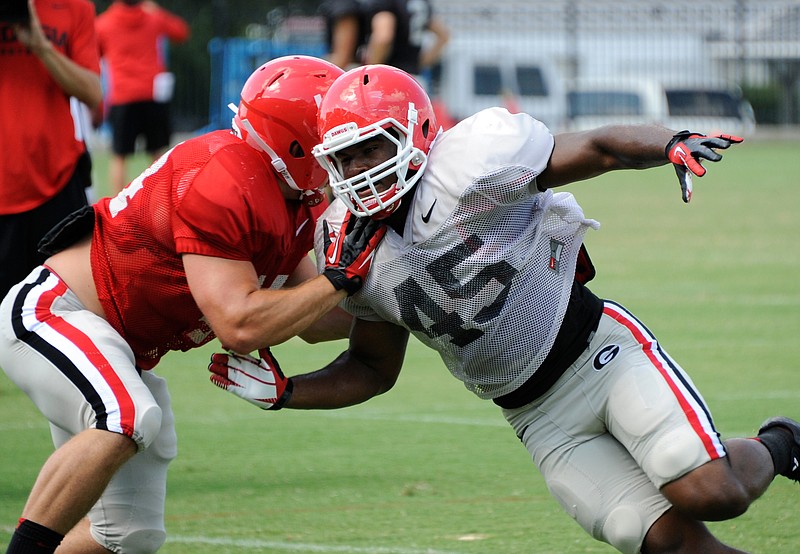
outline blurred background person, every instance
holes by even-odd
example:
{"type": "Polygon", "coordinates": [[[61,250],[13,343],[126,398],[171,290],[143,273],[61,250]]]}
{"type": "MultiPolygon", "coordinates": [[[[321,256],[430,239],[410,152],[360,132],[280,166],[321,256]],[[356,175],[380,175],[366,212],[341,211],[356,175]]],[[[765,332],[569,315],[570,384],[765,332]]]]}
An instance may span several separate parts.
{"type": "Polygon", "coordinates": [[[163,153],[170,144],[172,129],[169,107],[174,87],[174,75],[167,71],[165,49],[167,42],[180,43],[186,41],[190,34],[190,27],[184,19],[160,7],[151,0],[115,0],[108,9],[97,17],[96,26],[99,51],[107,78],[106,102],[109,108],[108,119],[112,132],[112,157],[109,164],[111,194],[119,192],[127,182],[127,158],[135,152],[137,137],[144,136],[145,149],[154,160],[163,153]]]}
{"type": "Polygon", "coordinates": [[[0,62],[0,210],[0,297],[46,258],[38,252],[38,242],[50,228],[69,214],[87,204],[86,189],[91,186],[91,159],[71,110],[71,101],[76,107],[80,101],[93,110],[101,103],[102,91],[94,25],[95,7],[89,0],[4,0],[0,22],[0,36],[5,37],[0,62]]]}
{"type": "Polygon", "coordinates": [[[435,15],[430,0],[363,0],[362,8],[369,23],[368,34],[362,60],[363,64],[387,64],[401,69],[414,76],[430,91],[430,85],[422,76],[423,72],[432,69],[439,61],[450,36],[449,29],[439,17],[435,15]]]}
{"type": "Polygon", "coordinates": [[[429,94],[438,120],[443,129],[449,129],[456,122],[439,96],[440,61],[445,48],[451,38],[449,28],[439,16],[435,14],[430,0],[363,0],[362,9],[368,30],[366,42],[361,51],[361,58],[364,64],[386,64],[399,68],[414,76],[429,94]]]}
{"type": "Polygon", "coordinates": [[[439,62],[450,37],[449,29],[441,19],[435,15],[430,0],[324,0],[320,6],[319,13],[325,18],[326,38],[329,49],[328,60],[344,69],[350,69],[361,64],[385,64],[397,67],[413,75],[430,91],[431,80],[422,75],[431,72],[439,62]]]}
{"type": "Polygon", "coordinates": [[[365,31],[364,12],[358,0],[325,0],[320,4],[319,12],[325,20],[326,40],[329,50],[327,60],[345,70],[359,65],[358,51],[360,46],[365,43],[365,31]]]}
{"type": "Polygon", "coordinates": [[[397,67],[413,75],[431,96],[433,106],[439,122],[444,129],[449,129],[456,121],[439,97],[440,60],[450,37],[449,29],[442,19],[434,13],[430,0],[324,0],[320,6],[319,12],[325,19],[326,39],[329,51],[326,59],[346,70],[364,64],[385,64],[397,67]]]}

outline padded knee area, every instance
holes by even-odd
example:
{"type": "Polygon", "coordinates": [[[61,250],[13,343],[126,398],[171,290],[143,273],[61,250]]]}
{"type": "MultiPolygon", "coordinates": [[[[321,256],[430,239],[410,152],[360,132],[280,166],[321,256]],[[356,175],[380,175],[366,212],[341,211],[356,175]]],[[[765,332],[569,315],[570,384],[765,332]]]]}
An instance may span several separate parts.
{"type": "Polygon", "coordinates": [[[166,539],[166,532],[162,529],[141,529],[130,533],[124,537],[120,543],[119,550],[120,554],[150,554],[158,551],[164,543],[166,539]]]}
{"type": "Polygon", "coordinates": [[[705,462],[705,452],[698,448],[698,441],[696,436],[692,436],[681,429],[675,429],[661,437],[654,445],[653,451],[658,452],[658,456],[652,456],[648,461],[648,469],[655,483],[659,486],[672,481],[684,474],[687,467],[696,467],[705,462]]]}
{"type": "Polygon", "coordinates": [[[150,446],[156,439],[161,431],[162,419],[162,409],[154,404],[147,407],[137,418],[137,425],[132,437],[139,447],[140,451],[150,446]]]}
{"type": "Polygon", "coordinates": [[[639,552],[642,542],[647,530],[644,527],[644,523],[635,509],[631,507],[622,505],[615,508],[609,513],[603,526],[602,532],[606,541],[623,553],[635,554],[639,552]]]}
{"type": "Polygon", "coordinates": [[[168,463],[177,456],[177,438],[174,421],[174,415],[171,408],[171,401],[166,380],[150,372],[143,372],[142,379],[152,394],[162,412],[159,418],[159,426],[155,440],[150,440],[146,453],[154,459],[168,463]]]}

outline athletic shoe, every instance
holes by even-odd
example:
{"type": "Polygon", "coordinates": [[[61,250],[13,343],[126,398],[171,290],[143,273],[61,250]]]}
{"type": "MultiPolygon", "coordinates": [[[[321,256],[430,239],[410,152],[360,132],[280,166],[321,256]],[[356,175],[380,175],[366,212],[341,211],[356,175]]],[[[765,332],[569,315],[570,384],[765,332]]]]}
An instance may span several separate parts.
{"type": "Polygon", "coordinates": [[[791,456],[791,462],[789,468],[780,474],[795,481],[800,482],[800,423],[786,417],[775,417],[764,422],[759,430],[759,434],[762,432],[772,428],[779,427],[786,430],[791,433],[792,437],[791,456]]]}

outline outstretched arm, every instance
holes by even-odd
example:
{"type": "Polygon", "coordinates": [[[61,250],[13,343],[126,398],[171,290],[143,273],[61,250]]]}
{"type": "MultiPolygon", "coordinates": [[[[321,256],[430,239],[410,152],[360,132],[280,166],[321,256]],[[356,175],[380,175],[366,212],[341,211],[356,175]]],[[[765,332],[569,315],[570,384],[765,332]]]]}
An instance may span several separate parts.
{"type": "Polygon", "coordinates": [[[742,142],[741,138],[724,135],[708,137],[694,133],[674,131],[657,125],[619,125],[607,126],[584,132],[557,134],[555,138],[555,145],[547,169],[537,178],[537,186],[541,190],[591,178],[612,170],[625,169],[645,169],[671,163],[675,164],[684,194],[684,200],[689,201],[691,190],[691,173],[700,176],[706,172],[699,163],[700,159],[718,161],[722,158],[714,149],[724,149],[735,143],[742,142]]]}
{"type": "Polygon", "coordinates": [[[644,169],[666,164],[665,147],[673,136],[674,131],[655,125],[630,126],[626,125],[610,125],[583,132],[564,133],[555,135],[555,145],[547,168],[537,180],[540,189],[551,188],[591,178],[612,170],[625,169],[644,169]]]}

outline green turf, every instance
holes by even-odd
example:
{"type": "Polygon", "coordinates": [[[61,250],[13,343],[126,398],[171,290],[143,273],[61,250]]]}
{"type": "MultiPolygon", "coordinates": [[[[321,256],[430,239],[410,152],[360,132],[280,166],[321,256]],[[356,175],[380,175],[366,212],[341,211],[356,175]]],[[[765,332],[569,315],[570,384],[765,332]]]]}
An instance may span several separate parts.
{"type": "MultiPolygon", "coordinates": [[[[263,412],[209,385],[205,365],[212,348],[167,357],[159,370],[171,383],[180,440],[180,454],[171,469],[167,507],[168,554],[265,552],[517,554],[607,552],[614,550],[589,538],[552,500],[527,454],[491,403],[476,399],[446,372],[436,355],[412,341],[403,373],[395,389],[358,407],[326,412],[263,412]]],[[[708,164],[709,175],[695,181],[695,198],[688,207],[680,201],[678,184],[670,168],[612,174],[571,187],[589,216],[602,221],[601,231],[588,233],[587,243],[599,273],[591,289],[628,306],[655,332],[665,347],[691,375],[709,403],[723,437],[752,434],[764,418],[780,413],[800,419],[800,284],[800,255],[795,245],[800,202],[798,144],[752,142],[736,147],[721,164],[708,164]]],[[[41,463],[51,450],[47,428],[26,397],[0,375],[0,545],[5,545],[41,463]]],[[[800,552],[800,526],[797,522],[798,486],[780,477],[744,517],[710,525],[721,539],[756,554],[800,552]]],[[[311,346],[294,339],[273,349],[288,374],[322,366],[344,347],[344,342],[311,346]]]]}

